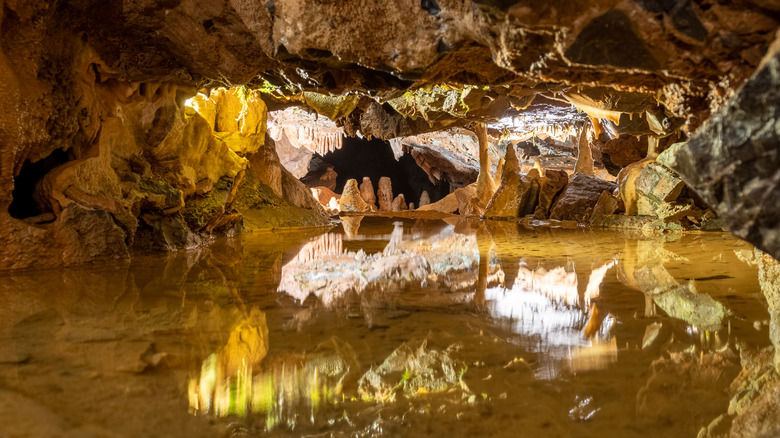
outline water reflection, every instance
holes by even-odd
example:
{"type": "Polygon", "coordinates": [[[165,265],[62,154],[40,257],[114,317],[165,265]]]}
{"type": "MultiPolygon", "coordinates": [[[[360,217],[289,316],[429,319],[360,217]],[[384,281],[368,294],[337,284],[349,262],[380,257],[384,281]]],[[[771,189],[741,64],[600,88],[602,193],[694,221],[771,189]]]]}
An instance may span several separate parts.
{"type": "MultiPolygon", "coordinates": [[[[777,264],[746,245],[721,235],[691,235],[678,238],[637,236],[561,229],[526,229],[522,224],[467,221],[382,220],[355,217],[326,233],[270,233],[221,242],[207,248],[160,257],[141,257],[129,264],[0,276],[0,402],[8,390],[56,410],[72,428],[92,427],[120,406],[96,401],[116,398],[131,415],[116,427],[140,435],[214,435],[240,418],[248,432],[268,430],[355,435],[388,434],[467,435],[527,430],[529,434],[574,436],[614,433],[626,436],[690,436],[728,409],[728,386],[740,368],[740,354],[767,346],[777,335],[777,264]],[[180,410],[181,400],[188,400],[189,410],[180,410]]],[[[12,424],[22,413],[16,408],[0,415],[0,424],[12,424]]]]}

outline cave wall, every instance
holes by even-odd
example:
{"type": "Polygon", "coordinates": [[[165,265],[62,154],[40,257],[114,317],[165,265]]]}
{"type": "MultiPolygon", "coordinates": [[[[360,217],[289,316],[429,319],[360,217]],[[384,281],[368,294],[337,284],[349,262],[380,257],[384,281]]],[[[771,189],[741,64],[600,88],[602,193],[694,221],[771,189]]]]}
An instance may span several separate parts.
{"type": "MultiPolygon", "coordinates": [[[[716,2],[700,0],[677,3],[643,0],[550,1],[538,4],[484,0],[393,1],[217,0],[0,0],[0,205],[0,269],[77,263],[101,258],[122,259],[130,256],[138,229],[157,237],[160,246],[172,249],[196,245],[221,226],[227,232],[240,222],[231,208],[243,180],[250,172],[279,199],[247,201],[282,203],[317,210],[300,186],[287,190],[288,173],[273,164],[275,153],[267,149],[261,121],[250,134],[237,124],[223,132],[219,120],[195,114],[184,116],[184,101],[202,88],[245,83],[261,88],[290,105],[306,105],[335,118],[348,135],[359,132],[381,138],[412,135],[475,120],[494,118],[509,108],[528,108],[535,95],[572,102],[585,111],[620,121],[645,119],[641,124],[666,135],[679,128],[690,134],[753,73],[776,34],[780,4],[763,1],[716,2]],[[202,205],[213,217],[204,224],[183,213],[188,205],[202,205]],[[261,155],[268,166],[248,164],[253,153],[261,155]],[[26,198],[11,208],[15,194],[26,198]],[[233,141],[238,137],[252,135],[252,141],[233,141]],[[36,187],[16,188],[16,181],[36,187]]],[[[733,191],[755,201],[757,210],[768,208],[746,177],[735,178],[732,191],[717,191],[715,200],[728,199],[733,191]]],[[[743,234],[758,245],[778,228],[769,220],[743,234]]],[[[723,186],[710,179],[696,180],[699,170],[681,171],[702,191],[723,186]]],[[[693,142],[692,150],[707,150],[706,142],[693,142]]],[[[758,182],[774,177],[760,169],[758,182]]],[[[767,90],[752,88],[759,96],[767,90]]]]}

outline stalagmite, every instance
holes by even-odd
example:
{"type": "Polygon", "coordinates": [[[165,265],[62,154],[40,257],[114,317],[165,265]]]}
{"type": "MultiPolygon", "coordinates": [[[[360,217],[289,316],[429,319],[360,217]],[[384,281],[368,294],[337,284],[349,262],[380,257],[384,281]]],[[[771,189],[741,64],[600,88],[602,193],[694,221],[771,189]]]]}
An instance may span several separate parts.
{"type": "Polygon", "coordinates": [[[587,126],[583,126],[582,130],[580,131],[577,160],[575,166],[574,173],[581,173],[590,176],[595,176],[594,167],[594,163],[591,150],[587,138],[587,126]]]}
{"type": "Polygon", "coordinates": [[[423,191],[420,197],[419,202],[419,207],[422,207],[430,204],[430,197],[427,191],[423,191]]]}
{"type": "Polygon", "coordinates": [[[405,197],[404,194],[399,194],[392,202],[391,206],[391,210],[394,212],[403,211],[408,209],[407,205],[405,201],[405,197]]]}
{"type": "Polygon", "coordinates": [[[379,206],[379,211],[392,211],[393,193],[392,188],[392,184],[390,178],[386,177],[381,177],[378,184],[377,195],[377,199],[379,206]]]}
{"type": "Polygon", "coordinates": [[[340,211],[345,212],[365,212],[370,210],[369,205],[362,199],[356,180],[350,178],[346,183],[339,202],[340,211]]]}
{"type": "Polygon", "coordinates": [[[376,195],[374,190],[373,185],[369,177],[364,177],[362,182],[360,185],[360,194],[363,199],[369,206],[376,207],[376,195]]]}
{"type": "Polygon", "coordinates": [[[496,189],[496,184],[490,174],[490,159],[488,151],[488,142],[486,126],[482,123],[478,123],[475,128],[475,132],[477,136],[479,145],[479,155],[480,169],[477,182],[475,202],[480,214],[489,201],[496,189]]]}

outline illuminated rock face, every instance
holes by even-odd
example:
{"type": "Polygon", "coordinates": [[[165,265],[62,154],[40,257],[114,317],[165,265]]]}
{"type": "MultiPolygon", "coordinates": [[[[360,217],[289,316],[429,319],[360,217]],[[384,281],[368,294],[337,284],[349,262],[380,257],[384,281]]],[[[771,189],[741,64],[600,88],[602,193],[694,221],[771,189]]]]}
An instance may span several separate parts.
{"type": "MultiPolygon", "coordinates": [[[[340,3],[282,0],[261,4],[249,0],[186,2],[67,1],[3,1],[0,63],[0,269],[80,263],[99,258],[124,258],[136,247],[166,249],[194,247],[209,235],[237,231],[247,216],[241,209],[254,210],[250,224],[296,224],[289,206],[308,210],[306,224],[317,223],[322,210],[281,164],[265,135],[267,103],[305,106],[335,121],[344,133],[388,139],[497,120],[515,108],[575,106],[589,117],[613,122],[615,133],[668,139],[676,135],[690,136],[719,107],[724,111],[690,143],[690,164],[712,155],[707,167],[679,164],[678,174],[723,216],[733,231],[777,255],[777,214],[762,200],[774,199],[772,134],[766,134],[777,118],[774,110],[759,114],[739,109],[774,106],[774,60],[725,108],[728,98],[756,70],[778,27],[777,6],[764,2],[668,7],[664,2],[600,0],[578,7],[556,0],[536,9],[520,3],[449,0],[409,8],[405,2],[348,0],[340,3]],[[104,248],[93,243],[111,224],[76,233],[64,214],[78,210],[103,212],[123,234],[123,244],[104,248]],[[185,113],[184,102],[205,85],[208,94],[193,100],[196,111],[185,113]],[[264,222],[259,206],[281,207],[284,211],[264,222]],[[250,88],[211,89],[218,84],[248,84],[250,88]],[[722,138],[725,152],[710,148],[722,138]],[[734,172],[718,171],[736,164],[734,172]],[[389,30],[378,38],[377,27],[389,30]],[[745,124],[751,129],[730,129],[745,124]]],[[[305,127],[294,136],[320,153],[338,148],[341,135],[321,135],[305,127]]],[[[484,168],[477,189],[478,202],[463,207],[464,213],[481,214],[494,188],[484,168]]],[[[391,210],[392,193],[383,207],[380,195],[380,209],[391,210]]],[[[428,166],[434,180],[440,168],[428,166]]]]}

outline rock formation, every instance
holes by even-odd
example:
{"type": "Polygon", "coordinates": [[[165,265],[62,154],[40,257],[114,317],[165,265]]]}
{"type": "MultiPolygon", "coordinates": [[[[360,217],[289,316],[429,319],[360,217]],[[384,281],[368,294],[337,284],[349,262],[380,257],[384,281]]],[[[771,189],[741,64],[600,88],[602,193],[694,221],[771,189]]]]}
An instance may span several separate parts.
{"type": "Polygon", "coordinates": [[[550,211],[550,218],[558,220],[574,220],[582,222],[588,221],[603,191],[611,192],[616,188],[616,184],[580,173],[574,175],[572,179],[559,196],[553,205],[550,211]]]}
{"type": "Polygon", "coordinates": [[[406,203],[404,194],[399,194],[393,201],[391,205],[391,211],[395,212],[408,210],[408,207],[406,203]]]}
{"type": "Polygon", "coordinates": [[[364,177],[362,182],[360,185],[360,193],[362,198],[369,206],[376,207],[376,195],[371,181],[369,177],[364,177]]]}
{"type": "Polygon", "coordinates": [[[379,206],[379,211],[392,211],[393,196],[392,185],[390,178],[386,177],[381,177],[378,184],[377,194],[377,198],[379,206]]]}
{"type": "Polygon", "coordinates": [[[341,196],[339,200],[339,207],[341,212],[365,212],[370,211],[370,207],[363,199],[355,179],[348,179],[346,182],[341,196]]]}
{"type": "Polygon", "coordinates": [[[418,207],[422,207],[430,204],[431,202],[429,195],[427,191],[423,191],[421,195],[419,200],[418,207]]]}
{"type": "MultiPolygon", "coordinates": [[[[671,167],[697,195],[683,191],[680,198],[702,211],[709,204],[735,233],[780,257],[777,216],[772,201],[777,198],[775,136],[777,54],[762,60],[775,38],[780,8],[772,2],[668,3],[653,1],[596,1],[580,8],[554,2],[535,9],[519,3],[454,0],[423,3],[410,9],[397,3],[348,0],[339,4],[277,0],[261,5],[246,1],[158,2],[143,0],[127,3],[68,0],[56,3],[41,1],[3,1],[0,16],[3,41],[0,60],[0,269],[77,263],[100,258],[127,258],[137,246],[171,249],[194,246],[216,234],[232,233],[264,222],[258,216],[274,210],[268,220],[277,224],[305,216],[314,224],[324,212],[295,177],[280,165],[276,150],[265,137],[267,108],[305,107],[334,122],[329,131],[305,125],[274,139],[305,142],[320,154],[337,149],[342,135],[395,139],[477,124],[480,169],[475,197],[463,210],[480,215],[495,190],[485,124],[511,117],[535,132],[537,126],[560,137],[590,119],[597,137],[639,136],[651,159],[675,141],[693,136],[671,167]],[[106,233],[125,243],[107,247],[94,241],[106,233]],[[570,124],[545,123],[545,113],[570,124]],[[74,232],[76,225],[101,224],[74,232]],[[390,29],[377,39],[375,28],[390,29]]],[[[445,166],[438,155],[417,151],[414,158],[433,180],[448,181],[452,190],[467,187],[467,165],[445,166]]],[[[637,156],[623,157],[605,144],[600,158],[597,147],[593,152],[613,173],[637,156]]],[[[670,210],[664,217],[697,217],[681,210],[670,210]]],[[[378,195],[381,210],[391,209],[392,193],[383,201],[378,195]]]]}
{"type": "Polygon", "coordinates": [[[519,171],[519,163],[514,148],[508,147],[500,184],[484,210],[484,216],[489,218],[493,217],[510,218],[521,217],[533,213],[538,203],[541,181],[541,177],[537,169],[532,169],[528,174],[524,174],[519,171]]]}

